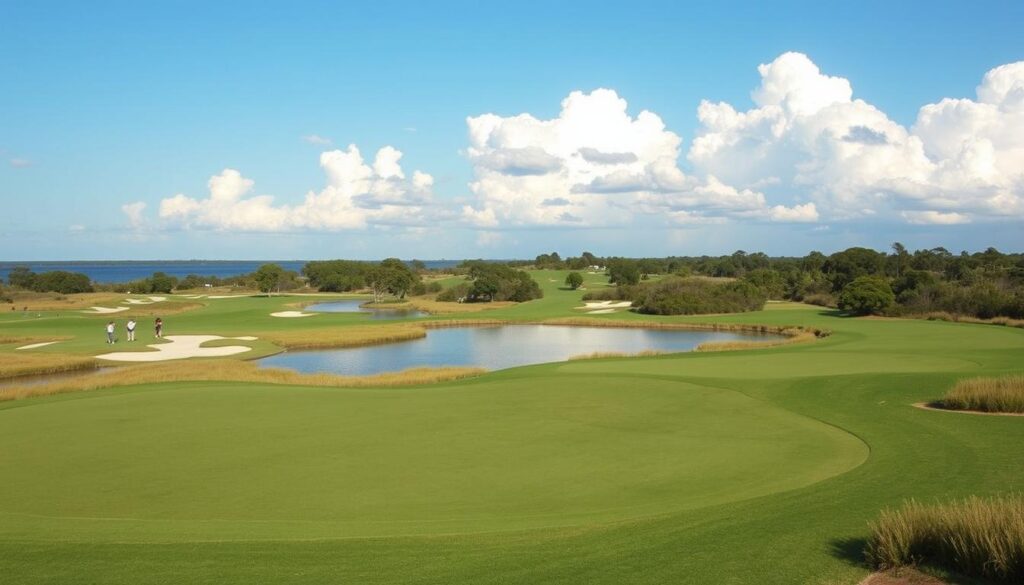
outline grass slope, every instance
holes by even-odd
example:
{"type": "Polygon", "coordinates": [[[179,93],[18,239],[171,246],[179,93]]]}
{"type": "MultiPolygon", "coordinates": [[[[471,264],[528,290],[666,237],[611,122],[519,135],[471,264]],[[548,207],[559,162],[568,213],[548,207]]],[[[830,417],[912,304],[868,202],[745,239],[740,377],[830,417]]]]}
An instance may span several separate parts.
{"type": "MultiPolygon", "coordinates": [[[[934,398],[962,377],[1019,373],[1024,369],[1024,331],[1001,327],[907,320],[850,319],[812,307],[775,303],[759,313],[664,320],[799,325],[831,329],[832,337],[812,343],[763,350],[590,360],[514,369],[463,382],[406,389],[343,390],[222,383],[170,383],[25,400],[0,404],[0,574],[16,583],[568,583],[854,584],[867,574],[861,555],[871,518],[911,497],[923,502],[1024,490],[1024,425],[1021,418],[955,416],[911,407],[934,398]]],[[[367,322],[357,314],[283,322],[265,316],[288,299],[224,299],[167,320],[176,333],[250,334],[261,329],[340,327],[367,322]]],[[[535,276],[547,290],[543,300],[487,312],[488,319],[533,320],[571,315],[581,293],[558,290],[565,273],[540,271],[535,276]]],[[[44,316],[34,320],[0,317],[0,334],[36,337],[98,331],[102,318],[44,316]]],[[[91,339],[75,339],[62,351],[91,352],[91,339]]],[[[650,319],[622,312],[601,319],[650,319]]]]}

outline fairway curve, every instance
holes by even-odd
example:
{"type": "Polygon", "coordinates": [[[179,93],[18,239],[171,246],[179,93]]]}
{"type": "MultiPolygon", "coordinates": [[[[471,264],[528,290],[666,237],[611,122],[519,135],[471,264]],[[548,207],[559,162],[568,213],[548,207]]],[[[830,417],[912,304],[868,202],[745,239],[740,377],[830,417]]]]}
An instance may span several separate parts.
{"type": "Polygon", "coordinates": [[[728,503],[805,486],[853,469],[867,458],[867,445],[844,431],[728,390],[665,380],[577,376],[570,381],[557,377],[537,378],[534,384],[504,379],[402,390],[350,390],[223,383],[177,383],[54,398],[0,409],[0,441],[9,447],[0,458],[0,474],[7,484],[0,496],[0,534],[3,538],[97,542],[170,542],[216,540],[343,538],[490,532],[608,523],[728,503]]]}

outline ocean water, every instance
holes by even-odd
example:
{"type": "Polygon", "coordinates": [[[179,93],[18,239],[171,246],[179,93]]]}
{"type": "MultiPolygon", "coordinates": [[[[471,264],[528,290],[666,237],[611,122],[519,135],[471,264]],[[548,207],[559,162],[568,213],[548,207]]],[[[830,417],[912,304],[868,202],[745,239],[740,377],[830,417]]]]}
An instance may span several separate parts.
{"type": "MultiPolygon", "coordinates": [[[[17,266],[27,266],[36,273],[58,270],[85,273],[95,282],[106,283],[121,283],[148,277],[158,271],[180,278],[193,274],[204,276],[229,277],[253,272],[261,265],[268,262],[276,263],[288,270],[300,272],[306,260],[227,261],[188,260],[190,261],[83,261],[77,262],[25,261],[0,261],[0,278],[5,282],[11,269],[17,266]]],[[[423,262],[430,269],[449,268],[458,265],[462,260],[432,260],[423,262]]]]}

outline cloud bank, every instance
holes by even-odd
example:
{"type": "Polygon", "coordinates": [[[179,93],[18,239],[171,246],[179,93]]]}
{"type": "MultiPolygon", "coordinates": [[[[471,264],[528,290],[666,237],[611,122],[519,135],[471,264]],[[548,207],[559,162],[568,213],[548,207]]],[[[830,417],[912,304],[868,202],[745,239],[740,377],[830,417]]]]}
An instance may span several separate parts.
{"type": "MultiPolygon", "coordinates": [[[[390,225],[418,229],[440,223],[477,229],[493,239],[497,230],[521,227],[611,227],[635,224],[673,226],[746,222],[815,223],[889,220],[913,224],[947,225],[1021,218],[1024,211],[1024,61],[994,68],[983,76],[974,98],[949,98],[921,107],[912,127],[901,126],[872,104],[857,98],[850,80],[822,72],[806,55],[790,52],[757,67],[761,83],[750,93],[753,105],[745,110],[729,103],[702,101],[696,111],[699,127],[688,148],[654,111],[631,114],[626,100],[611,89],[572,92],[562,101],[558,116],[546,120],[527,113],[511,116],[488,113],[467,118],[468,144],[465,153],[473,172],[468,199],[433,197],[433,176],[417,170],[408,178],[401,165],[402,152],[387,145],[368,163],[355,145],[320,154],[327,185],[296,203],[277,203],[272,196],[253,194],[254,182],[231,168],[210,178],[206,198],[194,198],[181,193],[161,200],[157,209],[161,226],[237,231],[348,230],[390,225]]],[[[145,204],[139,202],[122,207],[131,226],[144,225],[145,204]]],[[[304,139],[311,144],[328,145],[328,140],[312,134],[304,139]]]]}

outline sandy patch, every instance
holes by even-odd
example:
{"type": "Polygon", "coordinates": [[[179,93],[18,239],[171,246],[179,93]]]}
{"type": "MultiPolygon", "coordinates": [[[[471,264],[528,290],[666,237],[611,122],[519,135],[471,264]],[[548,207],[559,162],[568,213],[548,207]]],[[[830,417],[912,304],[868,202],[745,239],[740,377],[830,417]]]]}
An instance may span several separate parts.
{"type": "Polygon", "coordinates": [[[584,303],[584,308],[591,309],[605,309],[609,308],[613,309],[618,308],[627,308],[632,305],[631,301],[592,301],[584,303]]]}
{"type": "Polygon", "coordinates": [[[294,318],[307,317],[316,315],[316,313],[305,313],[301,311],[281,311],[269,314],[273,317],[286,318],[294,318]]]}
{"type": "Polygon", "coordinates": [[[614,309],[608,308],[610,309],[602,309],[587,311],[587,314],[601,314],[616,313],[615,309],[614,309]]]}
{"type": "Polygon", "coordinates": [[[47,342],[43,342],[30,344],[15,348],[15,350],[22,350],[33,349],[46,346],[53,344],[58,343],[58,341],[49,341],[47,342]]]}
{"type": "Polygon", "coordinates": [[[1024,413],[1006,412],[989,412],[974,410],[963,410],[933,406],[928,403],[915,403],[913,406],[920,409],[934,411],[951,413],[980,415],[999,416],[1024,416],[1024,413]]]}
{"type": "Polygon", "coordinates": [[[207,295],[199,294],[201,295],[184,295],[184,298],[193,299],[198,299],[203,298],[207,295]]]}
{"type": "Polygon", "coordinates": [[[222,357],[252,351],[250,347],[244,346],[201,347],[202,343],[226,339],[233,339],[251,341],[257,339],[253,337],[223,337],[215,335],[175,335],[165,337],[166,343],[146,345],[156,351],[128,352],[116,352],[98,355],[95,358],[112,361],[143,362],[163,361],[196,357],[222,357]]]}
{"type": "Polygon", "coordinates": [[[114,308],[98,306],[94,306],[87,310],[81,311],[82,313],[91,314],[107,314],[116,313],[129,310],[129,307],[118,307],[114,308]]]}

